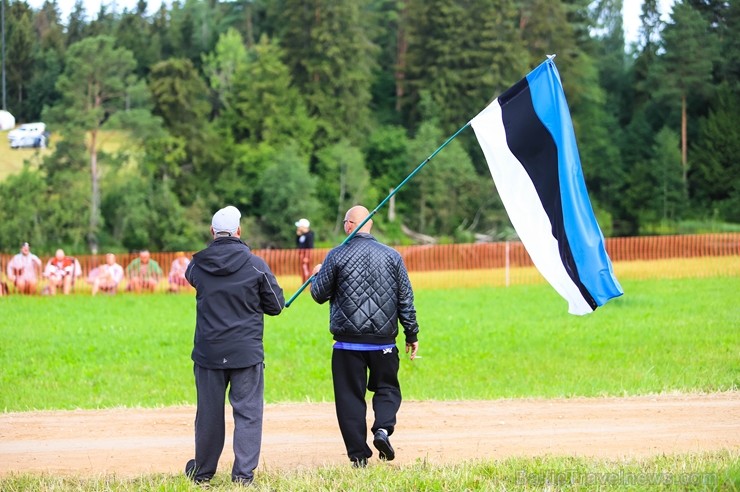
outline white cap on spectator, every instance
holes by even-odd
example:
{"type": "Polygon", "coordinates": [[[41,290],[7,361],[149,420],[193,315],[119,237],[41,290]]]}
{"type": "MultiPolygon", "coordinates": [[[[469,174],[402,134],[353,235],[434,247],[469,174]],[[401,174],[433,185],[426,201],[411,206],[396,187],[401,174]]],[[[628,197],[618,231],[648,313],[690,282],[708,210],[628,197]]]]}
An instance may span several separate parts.
{"type": "Polygon", "coordinates": [[[241,215],[238,209],[233,206],[228,206],[221,209],[213,215],[212,226],[215,234],[226,232],[233,236],[239,227],[239,223],[241,215]]]}
{"type": "Polygon", "coordinates": [[[294,226],[299,227],[306,228],[310,228],[310,224],[309,220],[305,218],[302,218],[294,224],[296,225],[294,226]]]}

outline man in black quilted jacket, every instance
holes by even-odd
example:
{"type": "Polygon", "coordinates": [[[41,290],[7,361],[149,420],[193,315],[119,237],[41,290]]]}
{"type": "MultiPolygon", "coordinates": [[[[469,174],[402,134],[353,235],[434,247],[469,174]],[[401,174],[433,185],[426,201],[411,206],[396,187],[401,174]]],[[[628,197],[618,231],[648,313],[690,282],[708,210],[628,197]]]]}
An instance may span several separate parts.
{"type": "MultiPolygon", "coordinates": [[[[413,361],[418,349],[418,328],[412,290],[403,260],[397,251],[378,242],[370,233],[372,221],[368,220],[350,240],[330,251],[325,261],[314,268],[315,277],[311,286],[311,295],[318,304],[330,301],[330,330],[335,341],[332,359],[332,370],[336,412],[341,433],[351,462],[357,467],[364,467],[373,453],[367,444],[366,407],[365,395],[367,389],[374,393],[372,401],[375,419],[372,426],[373,442],[382,460],[394,460],[395,454],[389,440],[395,429],[396,417],[402,398],[398,379],[399,355],[396,343],[399,322],[403,325],[407,352],[413,361]]],[[[350,235],[370,213],[365,207],[355,206],[345,213],[344,231],[350,235]]]]}
{"type": "Polygon", "coordinates": [[[232,482],[249,485],[253,480],[261,449],[264,397],[264,349],[263,345],[264,315],[278,315],[285,305],[283,292],[265,261],[252,253],[247,245],[241,240],[240,213],[234,206],[227,206],[214,214],[210,231],[214,239],[207,248],[195,254],[186,271],[185,277],[196,290],[196,325],[192,355],[197,395],[197,408],[195,420],[195,458],[187,463],[185,473],[196,483],[207,484],[216,472],[225,439],[225,393],[228,386],[235,426],[233,439],[234,461],[232,471],[232,482]]]}

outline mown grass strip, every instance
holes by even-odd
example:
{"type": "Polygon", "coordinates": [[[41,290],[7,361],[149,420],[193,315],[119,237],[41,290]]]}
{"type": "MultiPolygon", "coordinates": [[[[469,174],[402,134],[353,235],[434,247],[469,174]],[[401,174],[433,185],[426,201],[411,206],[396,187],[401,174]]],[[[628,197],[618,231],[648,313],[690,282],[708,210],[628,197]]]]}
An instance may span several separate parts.
{"type": "MultiPolygon", "coordinates": [[[[402,359],[401,378],[405,398],[423,400],[635,395],[675,391],[686,392],[730,390],[740,386],[740,306],[737,302],[740,277],[700,279],[625,281],[625,295],[584,318],[567,314],[565,302],[547,285],[416,291],[422,359],[402,359]]],[[[13,296],[0,299],[0,367],[0,409],[7,411],[117,407],[152,407],[194,403],[191,351],[196,307],[192,295],[148,295],[28,297],[13,296]]],[[[332,401],[330,358],[332,340],[328,330],[328,309],[305,297],[276,318],[268,318],[266,328],[266,402],[332,401]]]]}

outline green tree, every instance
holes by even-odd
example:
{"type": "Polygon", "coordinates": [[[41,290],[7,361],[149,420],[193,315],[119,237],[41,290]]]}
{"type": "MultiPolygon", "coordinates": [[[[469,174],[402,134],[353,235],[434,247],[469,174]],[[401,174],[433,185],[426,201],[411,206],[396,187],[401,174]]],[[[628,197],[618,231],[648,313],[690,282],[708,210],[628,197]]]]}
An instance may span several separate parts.
{"type": "Polygon", "coordinates": [[[26,113],[30,119],[37,120],[41,118],[41,114],[44,107],[54,105],[58,99],[58,95],[55,90],[56,80],[62,72],[66,38],[63,26],[60,19],[59,8],[55,1],[46,0],[41,9],[34,17],[34,29],[38,42],[34,52],[33,71],[29,81],[25,101],[26,113]]]}
{"type": "Polygon", "coordinates": [[[631,73],[633,81],[632,106],[633,111],[643,107],[651,98],[652,92],[655,88],[655,80],[651,75],[651,71],[658,61],[658,52],[660,48],[660,35],[664,24],[660,17],[657,0],[644,0],[641,8],[639,38],[633,49],[634,62],[631,73]]]}
{"type": "Polygon", "coordinates": [[[708,116],[699,120],[699,134],[692,148],[692,169],[689,175],[690,190],[693,200],[705,210],[717,210],[726,221],[740,222],[740,162],[737,158],[740,154],[740,127],[737,123],[737,115],[740,110],[740,95],[726,87],[721,92],[708,116]]]}
{"type": "Polygon", "coordinates": [[[681,109],[681,162],[684,183],[687,183],[688,167],[688,158],[687,154],[688,144],[687,132],[688,120],[688,99],[690,94],[706,94],[711,86],[713,62],[719,58],[717,41],[710,31],[708,22],[688,4],[680,1],[673,6],[672,22],[667,25],[663,33],[665,54],[662,58],[661,71],[666,76],[665,80],[668,90],[673,92],[680,101],[681,109]]]}
{"type": "Polygon", "coordinates": [[[656,134],[655,142],[650,151],[651,156],[640,165],[634,168],[630,176],[629,199],[637,213],[641,232],[650,231],[651,227],[663,222],[679,219],[686,200],[686,192],[681,179],[679,140],[676,134],[666,126],[656,134]]]}
{"type": "Polygon", "coordinates": [[[82,40],[86,35],[86,28],[87,24],[85,20],[87,14],[82,0],[75,0],[74,6],[70,14],[67,25],[67,36],[66,43],[68,47],[82,40]]]}
{"type": "Polygon", "coordinates": [[[207,238],[203,235],[207,228],[202,217],[204,213],[196,209],[188,209],[182,206],[168,181],[156,181],[147,176],[131,174],[130,171],[107,177],[108,192],[103,203],[103,210],[110,223],[109,232],[112,240],[129,250],[149,249],[162,251],[195,250],[200,248],[207,238]]]}
{"type": "Polygon", "coordinates": [[[735,34],[740,31],[740,2],[728,2],[728,6],[724,18],[725,22],[721,24],[722,28],[720,32],[722,58],[719,61],[718,71],[722,79],[731,84],[740,84],[740,37],[735,34]]]}
{"type": "Polygon", "coordinates": [[[227,103],[227,98],[233,90],[233,85],[236,79],[236,75],[240,68],[246,62],[247,52],[242,37],[236,29],[230,28],[227,32],[221,35],[213,52],[203,55],[203,71],[213,92],[215,93],[217,102],[217,110],[220,111],[227,103]]]}
{"type": "Polygon", "coordinates": [[[210,107],[207,94],[207,86],[189,59],[170,59],[157,63],[152,69],[149,81],[149,86],[154,102],[154,113],[163,119],[167,128],[172,134],[189,138],[197,137],[200,129],[200,122],[208,118],[210,107]]]}
{"type": "Polygon", "coordinates": [[[161,52],[159,33],[152,32],[151,24],[145,16],[146,2],[140,0],[135,11],[131,12],[125,12],[115,24],[116,47],[127,49],[132,52],[137,64],[135,72],[139,77],[145,77],[153,64],[160,60],[161,52]]]}
{"type": "Polygon", "coordinates": [[[32,14],[26,2],[13,2],[6,11],[7,30],[6,35],[6,72],[9,108],[16,116],[19,121],[29,120],[29,116],[25,109],[25,101],[27,90],[27,86],[31,78],[33,71],[34,36],[31,18],[32,14]]]}
{"type": "Polygon", "coordinates": [[[104,35],[115,35],[116,16],[113,10],[106,4],[101,4],[97,13],[85,29],[85,37],[92,37],[104,35]]]}
{"type": "Polygon", "coordinates": [[[386,195],[405,178],[410,159],[408,154],[409,140],[403,127],[383,125],[376,128],[368,137],[363,149],[368,170],[374,189],[378,190],[379,195],[386,195]]]}
{"type": "Polygon", "coordinates": [[[264,231],[271,240],[266,246],[289,247],[293,245],[295,236],[292,225],[298,217],[306,216],[311,217],[315,216],[321,206],[316,198],[316,178],[309,173],[307,158],[302,156],[296,146],[289,144],[277,152],[271,165],[265,169],[257,184],[260,191],[259,212],[260,222],[264,231]]]}
{"type": "MultiPolygon", "coordinates": [[[[419,124],[422,115],[419,111],[422,91],[430,94],[439,114],[438,126],[445,133],[450,134],[472,118],[493,98],[525,74],[529,65],[519,29],[519,13],[514,0],[477,0],[466,2],[451,0],[409,0],[405,26],[408,51],[405,77],[408,84],[408,96],[405,102],[408,124],[412,128],[419,124]]],[[[537,56],[542,61],[544,53],[537,56]]]]}
{"type": "Polygon", "coordinates": [[[173,3],[169,11],[165,13],[169,18],[166,34],[172,51],[168,57],[183,58],[189,59],[195,67],[199,68],[202,60],[202,54],[212,51],[218,39],[219,33],[217,29],[218,21],[218,12],[215,7],[216,2],[208,2],[197,0],[184,0],[186,1],[173,3]]]}
{"type": "Polygon", "coordinates": [[[248,50],[247,58],[237,66],[232,85],[232,90],[225,96],[226,108],[223,118],[224,124],[228,126],[238,142],[248,142],[254,145],[262,142],[275,145],[287,139],[297,143],[299,152],[308,156],[313,149],[316,122],[308,116],[307,108],[299,92],[294,86],[288,68],[280,61],[283,53],[279,46],[263,36],[259,43],[248,50]]]}
{"type": "Polygon", "coordinates": [[[163,119],[167,130],[171,136],[182,139],[185,143],[185,157],[180,161],[175,188],[184,206],[191,204],[203,193],[208,193],[218,180],[224,165],[225,142],[218,138],[209,119],[211,106],[208,97],[208,87],[189,59],[170,59],[153,65],[149,78],[149,85],[154,105],[153,113],[163,119]]]}
{"type": "Polygon", "coordinates": [[[366,22],[359,4],[356,0],[282,0],[280,42],[285,51],[286,63],[305,99],[310,115],[318,121],[317,148],[346,138],[355,145],[361,144],[371,125],[370,110],[372,75],[376,48],[367,37],[366,22]]]}
{"type": "MultiPolygon", "coordinates": [[[[459,140],[454,139],[420,171],[399,195],[400,213],[403,221],[417,232],[429,235],[444,235],[450,237],[460,234],[474,223],[476,213],[483,204],[481,189],[482,183],[493,185],[490,179],[484,181],[477,176],[470,159],[459,140]]],[[[436,109],[431,102],[431,98],[423,93],[422,98],[425,119],[409,146],[409,155],[412,160],[407,165],[407,175],[445,140],[444,135],[437,124],[436,109]]]]}
{"type": "Polygon", "coordinates": [[[25,241],[40,245],[44,243],[46,238],[41,224],[38,204],[43,202],[42,198],[45,194],[46,186],[40,172],[25,165],[21,172],[10,176],[0,183],[0,201],[3,205],[0,209],[0,251],[17,253],[21,242],[25,241]]]}
{"type": "Polygon", "coordinates": [[[370,39],[378,48],[378,53],[375,58],[377,62],[373,77],[372,88],[372,107],[375,120],[382,124],[401,124],[401,101],[404,97],[405,86],[406,58],[407,45],[404,18],[406,11],[407,0],[370,0],[363,14],[368,20],[366,30],[370,39]]]}
{"type": "MultiPolygon", "coordinates": [[[[63,70],[63,54],[58,53],[55,49],[47,49],[36,53],[34,60],[34,72],[28,84],[28,88],[25,107],[28,118],[34,120],[40,119],[44,107],[55,105],[59,99],[59,95],[55,87],[56,82],[63,70]]],[[[53,132],[57,129],[51,129],[53,132]]]]}
{"type": "Polygon", "coordinates": [[[140,83],[133,75],[136,64],[131,53],[127,50],[114,47],[114,38],[106,36],[99,36],[85,39],[69,47],[64,71],[57,81],[56,88],[62,97],[59,103],[45,111],[44,119],[66,129],[66,138],[85,138],[90,167],[90,178],[91,184],[89,226],[87,233],[88,244],[92,252],[97,252],[97,238],[100,220],[100,166],[98,159],[100,140],[100,131],[117,120],[112,116],[126,108],[126,96],[130,87],[140,83]]]}
{"type": "Polygon", "coordinates": [[[364,157],[360,149],[351,145],[348,140],[342,140],[337,143],[319,150],[317,154],[317,173],[320,177],[322,185],[317,194],[322,203],[323,208],[328,212],[324,215],[334,224],[333,233],[338,234],[341,228],[345,212],[353,205],[365,202],[375,197],[371,195],[369,188],[370,177],[365,167],[364,157]]]}
{"type": "Polygon", "coordinates": [[[53,49],[59,53],[63,53],[65,46],[65,38],[64,27],[61,22],[58,4],[56,1],[45,0],[40,10],[34,17],[33,23],[35,32],[38,38],[39,45],[42,50],[53,49]]]}
{"type": "Polygon", "coordinates": [[[86,251],[85,239],[88,231],[90,208],[90,188],[86,165],[85,146],[82,139],[76,140],[70,139],[61,141],[54,146],[54,152],[44,158],[41,166],[46,184],[46,188],[40,206],[40,220],[43,226],[46,246],[50,251],[52,247],[63,247],[68,253],[86,251]]]}

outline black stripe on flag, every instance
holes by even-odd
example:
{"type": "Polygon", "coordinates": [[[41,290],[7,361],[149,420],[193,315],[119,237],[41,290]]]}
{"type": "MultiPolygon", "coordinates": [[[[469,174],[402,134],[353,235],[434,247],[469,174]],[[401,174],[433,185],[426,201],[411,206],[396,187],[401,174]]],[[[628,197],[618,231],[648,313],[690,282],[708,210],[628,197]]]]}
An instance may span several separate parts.
{"type": "Polygon", "coordinates": [[[592,309],[598,308],[596,302],[580,280],[577,269],[565,231],[558,171],[558,150],[554,140],[535,112],[527,79],[523,78],[498,98],[502,113],[502,119],[506,134],[507,146],[522,165],[532,181],[540,200],[542,206],[550,221],[552,234],[558,242],[559,255],[568,274],[592,309]]]}

